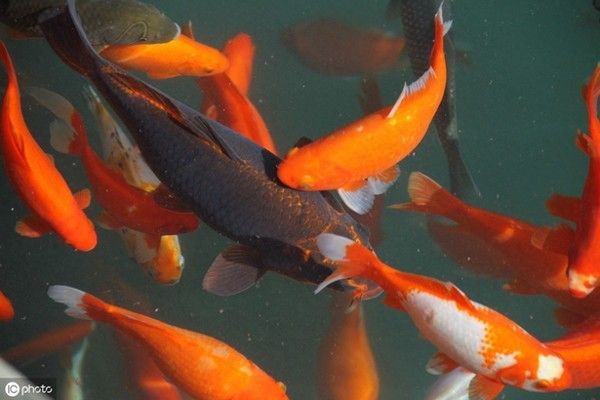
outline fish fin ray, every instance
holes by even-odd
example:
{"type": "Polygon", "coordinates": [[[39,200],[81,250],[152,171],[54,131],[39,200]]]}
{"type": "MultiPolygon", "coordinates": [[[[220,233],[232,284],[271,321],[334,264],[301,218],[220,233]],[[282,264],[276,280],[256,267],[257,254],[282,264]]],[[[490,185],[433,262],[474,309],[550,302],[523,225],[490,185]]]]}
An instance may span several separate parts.
{"type": "Polygon", "coordinates": [[[90,190],[86,188],[74,194],[74,198],[76,202],[81,209],[84,209],[88,207],[91,203],[91,192],[90,190]]]}
{"type": "Polygon", "coordinates": [[[375,195],[379,195],[385,193],[396,181],[400,174],[399,166],[395,165],[375,175],[368,178],[368,185],[370,186],[371,192],[375,195]]]}
{"type": "Polygon", "coordinates": [[[426,365],[426,370],[429,374],[436,375],[440,375],[448,373],[458,367],[458,364],[454,360],[444,353],[440,352],[436,352],[429,360],[426,365]]]}
{"type": "Polygon", "coordinates": [[[397,112],[403,101],[410,96],[422,90],[430,79],[435,78],[435,72],[432,67],[429,67],[420,77],[409,85],[405,84],[401,93],[394,105],[388,114],[386,118],[393,118],[397,112]]]}
{"type": "Polygon", "coordinates": [[[367,180],[359,189],[349,190],[342,188],[338,189],[337,191],[344,204],[350,209],[360,215],[366,214],[372,207],[374,203],[374,199],[375,195],[371,186],[367,180]]]}
{"type": "Polygon", "coordinates": [[[471,381],[468,387],[468,400],[492,400],[496,398],[503,390],[505,385],[501,383],[494,380],[488,378],[482,375],[476,375],[471,381]]]}
{"type": "Polygon", "coordinates": [[[35,215],[29,215],[24,217],[16,223],[15,228],[16,233],[22,236],[32,238],[37,238],[42,236],[52,231],[51,226],[45,221],[39,217],[35,215]]]}
{"type": "Polygon", "coordinates": [[[77,112],[74,107],[67,99],[55,92],[39,87],[26,87],[25,91],[28,95],[36,100],[40,104],[47,109],[58,118],[68,123],[72,120],[72,115],[77,112]]]}
{"type": "Polygon", "coordinates": [[[76,149],[74,145],[75,141],[75,133],[71,127],[65,121],[58,119],[54,119],[50,124],[50,143],[53,149],[61,153],[68,154],[77,154],[76,149]]]}
{"type": "Polygon", "coordinates": [[[72,317],[80,319],[91,319],[87,313],[83,300],[83,298],[87,293],[77,289],[68,286],[58,285],[54,285],[49,287],[47,294],[50,298],[56,302],[64,304],[67,306],[65,313],[72,317]]]}
{"type": "Polygon", "coordinates": [[[263,274],[260,264],[260,254],[254,249],[248,246],[238,244],[234,244],[217,256],[204,276],[202,285],[205,290],[213,294],[221,296],[228,296],[240,293],[254,286],[263,274]]]}

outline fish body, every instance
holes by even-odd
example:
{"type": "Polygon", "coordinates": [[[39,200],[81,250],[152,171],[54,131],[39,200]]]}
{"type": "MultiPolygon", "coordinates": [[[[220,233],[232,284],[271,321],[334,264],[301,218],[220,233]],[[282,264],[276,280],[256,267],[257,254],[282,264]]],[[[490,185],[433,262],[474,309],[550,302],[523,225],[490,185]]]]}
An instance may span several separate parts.
{"type": "Polygon", "coordinates": [[[168,325],[159,321],[107,303],[89,294],[70,287],[57,285],[49,287],[48,294],[53,300],[68,305],[66,313],[73,317],[93,320],[111,325],[115,329],[141,344],[164,374],[179,387],[194,398],[200,400],[223,400],[238,399],[253,400],[288,399],[280,384],[252,362],[227,344],[209,336],[168,325]]]}
{"type": "Polygon", "coordinates": [[[276,169],[281,160],[271,153],[220,124],[205,118],[198,112],[131,77],[121,70],[98,57],[82,40],[78,31],[72,31],[74,18],[67,12],[41,23],[48,41],[67,63],[91,80],[133,135],[147,163],[160,179],[205,222],[215,230],[242,245],[236,248],[235,255],[243,258],[243,265],[251,266],[257,279],[257,267],[261,273],[268,268],[302,281],[320,282],[331,270],[311,257],[316,249],[315,236],[322,231],[340,232],[368,244],[368,233],[347,214],[337,209],[320,193],[299,192],[280,185],[276,177],[276,169]]]}
{"type": "Polygon", "coordinates": [[[88,251],[96,247],[97,239],[93,224],[81,210],[89,204],[89,191],[84,191],[74,196],[67,183],[50,158],[40,147],[29,131],[21,111],[20,94],[15,70],[5,45],[0,42],[0,57],[8,72],[8,84],[2,104],[0,145],[3,157],[3,165],[13,187],[32,215],[17,223],[16,231],[23,235],[36,237],[53,230],[67,243],[80,251],[88,251]]]}
{"type": "Polygon", "coordinates": [[[181,76],[187,76],[198,77],[221,73],[227,69],[230,61],[218,50],[194,40],[184,35],[180,35],[167,43],[146,44],[111,45],[101,51],[101,55],[112,62],[118,64],[124,68],[144,72],[152,79],[166,79],[181,76]]]}
{"type": "Polygon", "coordinates": [[[562,358],[505,316],[485,306],[471,300],[453,284],[441,282],[432,278],[398,271],[382,263],[373,252],[348,239],[330,234],[321,234],[317,240],[322,254],[338,265],[334,274],[322,283],[317,290],[342,277],[358,276],[376,282],[386,292],[386,304],[406,312],[412,319],[420,333],[440,351],[429,365],[444,365],[444,370],[449,370],[451,366],[460,366],[486,377],[491,380],[518,387],[530,391],[558,391],[569,387],[571,378],[562,358]]]}
{"type": "MultiPolygon", "coordinates": [[[[100,47],[112,44],[155,43],[164,43],[176,38],[180,33],[180,27],[155,7],[136,0],[78,0],[77,9],[81,16],[84,29],[92,45],[100,47]]],[[[43,36],[38,24],[38,19],[45,11],[60,8],[65,4],[64,0],[5,0],[0,3],[0,21],[22,34],[30,36],[43,36]]]]}
{"type": "Polygon", "coordinates": [[[302,63],[317,72],[329,75],[340,76],[348,76],[380,72],[392,69],[398,64],[398,60],[405,46],[405,38],[390,35],[378,30],[359,28],[333,18],[321,18],[316,20],[300,23],[285,29],[281,34],[282,41],[289,49],[293,51],[302,63]]]}
{"type": "Polygon", "coordinates": [[[440,10],[435,19],[436,39],[431,55],[430,67],[420,79],[404,89],[396,104],[362,118],[330,134],[300,148],[292,148],[278,169],[278,177],[287,185],[293,188],[305,190],[327,190],[338,189],[343,200],[353,211],[364,213],[371,207],[374,195],[383,193],[397,177],[396,164],[412,152],[421,141],[424,136],[443,95],[446,81],[446,73],[443,44],[444,24],[440,10]],[[361,196],[359,201],[350,193],[369,193],[367,202],[361,196]]]}
{"type": "Polygon", "coordinates": [[[0,321],[8,321],[14,318],[14,313],[15,315],[14,309],[12,303],[6,295],[0,291],[0,321]]]}
{"type": "Polygon", "coordinates": [[[62,381],[62,389],[60,392],[60,400],[82,400],[85,398],[84,393],[83,368],[85,359],[89,345],[88,337],[85,337],[79,345],[68,352],[69,353],[67,363],[62,381]]]}
{"type": "Polygon", "coordinates": [[[158,204],[152,194],[129,184],[119,172],[107,166],[91,147],[88,141],[81,115],[67,100],[57,94],[41,88],[32,88],[28,91],[39,102],[50,109],[59,119],[59,123],[51,125],[52,135],[52,143],[57,150],[80,156],[85,170],[94,192],[94,196],[105,212],[102,217],[103,224],[110,228],[119,228],[124,226],[142,232],[158,235],[176,234],[195,230],[198,226],[198,219],[192,212],[181,212],[165,208],[158,204]]]}
{"type": "Polygon", "coordinates": [[[569,251],[569,266],[568,271],[570,292],[577,297],[585,297],[599,284],[600,272],[600,120],[597,115],[597,100],[600,95],[600,66],[597,66],[583,93],[588,114],[589,135],[579,133],[577,140],[578,146],[586,153],[589,158],[588,172],[581,198],[580,214],[578,219],[573,242],[569,251]]]}
{"type": "MultiPolygon", "coordinates": [[[[451,31],[445,38],[445,50],[447,74],[446,89],[442,100],[434,118],[434,122],[439,139],[447,158],[450,176],[450,184],[451,192],[463,199],[480,195],[478,190],[460,152],[456,112],[456,98],[455,63],[456,54],[451,31]]],[[[401,18],[406,40],[406,48],[412,69],[415,76],[421,76],[429,67],[429,56],[434,38],[434,31],[431,26],[430,21],[440,3],[440,0],[390,0],[390,6],[394,6],[401,18]]],[[[444,13],[450,16],[450,1],[445,1],[444,6],[444,13]]]]}

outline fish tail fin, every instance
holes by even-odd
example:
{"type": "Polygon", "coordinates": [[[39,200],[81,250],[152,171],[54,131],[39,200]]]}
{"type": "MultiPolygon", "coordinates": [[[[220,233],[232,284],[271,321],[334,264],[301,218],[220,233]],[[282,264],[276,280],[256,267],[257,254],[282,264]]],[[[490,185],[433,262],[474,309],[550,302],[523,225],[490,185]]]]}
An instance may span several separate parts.
{"type": "Polygon", "coordinates": [[[0,59],[5,66],[8,76],[8,84],[7,91],[11,90],[16,91],[17,95],[19,90],[18,83],[16,73],[12,59],[10,55],[6,46],[3,41],[0,41],[0,59]]]}
{"type": "Polygon", "coordinates": [[[443,8],[444,2],[442,1],[435,15],[435,37],[437,38],[442,37],[446,35],[450,29],[452,25],[452,20],[444,21],[443,18],[443,8]]]}
{"type": "Polygon", "coordinates": [[[457,140],[450,140],[444,147],[447,159],[449,169],[450,185],[451,192],[459,198],[463,200],[471,200],[475,198],[481,198],[481,193],[470,171],[461,154],[457,140]]]}
{"type": "Polygon", "coordinates": [[[70,154],[77,155],[81,155],[88,143],[82,116],[67,99],[60,95],[47,89],[35,87],[29,87],[26,90],[29,95],[54,114],[59,119],[52,122],[50,127],[51,135],[51,144],[54,149],[60,152],[70,154]]]}
{"type": "Polygon", "coordinates": [[[93,320],[103,318],[98,318],[98,316],[106,312],[108,305],[99,299],[83,291],[72,287],[61,285],[53,285],[48,288],[48,296],[57,303],[61,303],[67,306],[65,313],[73,318],[93,320]]]}
{"type": "MultiPolygon", "coordinates": [[[[377,256],[371,251],[362,245],[345,237],[329,233],[323,233],[317,236],[317,245],[321,254],[335,264],[335,271],[320,284],[315,291],[316,294],[329,285],[337,281],[348,278],[357,277],[369,279],[370,276],[369,269],[378,262],[377,256]]],[[[364,293],[363,289],[358,289],[355,297],[362,298],[364,293]]],[[[368,290],[365,286],[364,290],[368,290]]]]}
{"type": "Polygon", "coordinates": [[[60,58],[68,65],[76,71],[87,77],[91,77],[98,68],[109,63],[101,58],[89,42],[81,25],[80,19],[75,8],[75,0],[68,0],[66,8],[53,8],[41,14],[38,21],[44,36],[50,45],[60,58]]]}
{"type": "Polygon", "coordinates": [[[429,177],[419,172],[414,172],[409,176],[408,191],[411,202],[409,203],[392,205],[391,208],[414,211],[443,216],[449,218],[456,209],[460,209],[464,204],[462,201],[444,189],[439,184],[429,177]]]}

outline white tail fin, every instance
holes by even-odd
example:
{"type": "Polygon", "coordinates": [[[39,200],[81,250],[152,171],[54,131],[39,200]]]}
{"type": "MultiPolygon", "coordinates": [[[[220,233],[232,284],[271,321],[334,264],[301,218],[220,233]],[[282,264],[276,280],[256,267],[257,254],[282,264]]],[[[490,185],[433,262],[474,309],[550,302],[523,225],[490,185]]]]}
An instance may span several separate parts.
{"type": "Polygon", "coordinates": [[[71,103],[62,96],[56,93],[46,89],[37,87],[26,87],[26,92],[43,106],[53,113],[56,117],[70,124],[72,116],[75,112],[75,110],[71,103]]]}
{"type": "Polygon", "coordinates": [[[70,154],[72,151],[71,146],[75,138],[74,132],[70,126],[62,120],[58,119],[51,122],[50,127],[51,138],[50,139],[51,146],[57,151],[66,154],[70,154]]]}
{"type": "Polygon", "coordinates": [[[82,298],[86,293],[80,290],[68,286],[60,285],[54,285],[49,287],[47,294],[50,298],[59,303],[67,305],[66,314],[72,317],[80,319],[91,319],[87,314],[85,310],[82,306],[82,298]]]}
{"type": "Polygon", "coordinates": [[[328,233],[322,233],[317,236],[317,246],[322,255],[327,258],[333,261],[341,261],[345,260],[346,252],[346,248],[354,243],[352,240],[345,237],[334,234],[328,233]]]}

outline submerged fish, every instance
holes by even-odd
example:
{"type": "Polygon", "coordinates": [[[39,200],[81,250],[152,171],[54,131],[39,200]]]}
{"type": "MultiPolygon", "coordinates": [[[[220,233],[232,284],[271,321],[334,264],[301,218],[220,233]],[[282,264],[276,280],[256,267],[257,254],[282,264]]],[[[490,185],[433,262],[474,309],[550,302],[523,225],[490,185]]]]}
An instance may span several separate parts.
{"type": "MultiPolygon", "coordinates": [[[[180,27],[155,7],[136,0],[77,0],[77,7],[85,31],[92,45],[100,47],[113,44],[156,43],[170,42],[180,34],[180,27]]],[[[43,36],[38,24],[38,19],[46,10],[60,8],[65,4],[65,0],[2,0],[0,4],[0,21],[22,34],[32,36],[43,36]]]]}
{"type": "MultiPolygon", "coordinates": [[[[462,198],[480,196],[480,193],[460,153],[455,101],[456,91],[456,84],[454,74],[456,53],[451,33],[445,37],[445,48],[447,72],[447,81],[445,93],[434,119],[438,137],[443,148],[448,162],[450,178],[450,187],[452,192],[462,198]]],[[[434,38],[434,31],[430,23],[432,17],[440,4],[440,0],[390,0],[388,10],[388,16],[400,14],[407,43],[407,50],[414,76],[421,76],[429,67],[429,56],[434,38]]],[[[444,13],[451,18],[450,9],[450,1],[445,1],[444,6],[444,13]]]]}
{"type": "Polygon", "coordinates": [[[283,385],[276,381],[259,367],[227,344],[212,337],[169,325],[145,316],[107,303],[89,294],[71,287],[56,285],[48,288],[48,294],[54,301],[67,305],[66,314],[75,318],[96,320],[110,325],[114,328],[142,345],[165,375],[175,384],[194,398],[200,400],[227,400],[234,399],[257,400],[268,400],[287,399],[283,385]]]}
{"type": "Polygon", "coordinates": [[[220,124],[204,117],[197,111],[163,94],[126,73],[98,56],[85,40],[70,0],[70,10],[45,21],[41,25],[47,39],[56,52],[71,66],[93,82],[134,136],[146,162],[164,183],[213,229],[238,242],[216,258],[204,280],[204,287],[212,292],[225,295],[239,292],[253,285],[266,270],[273,270],[301,281],[319,282],[330,273],[330,269],[321,263],[314,238],[323,231],[334,232],[351,237],[368,246],[368,233],[345,212],[335,207],[335,202],[321,193],[299,192],[283,186],[277,181],[276,170],[281,160],[271,153],[220,124]]]}
{"type": "Polygon", "coordinates": [[[284,30],[282,34],[282,42],[298,56],[299,60],[309,67],[318,72],[331,75],[339,75],[343,76],[379,72],[391,69],[396,65],[405,45],[404,38],[393,36],[377,30],[359,28],[329,17],[298,24],[284,30]]]}
{"type": "Polygon", "coordinates": [[[7,321],[11,320],[14,316],[15,312],[13,306],[11,302],[5,294],[0,291],[0,321],[7,321]]]}
{"type": "Polygon", "coordinates": [[[84,393],[83,368],[85,359],[89,346],[89,340],[86,336],[76,348],[71,348],[64,357],[64,364],[65,369],[62,381],[60,396],[60,400],[82,400],[85,398],[84,393]]]}

